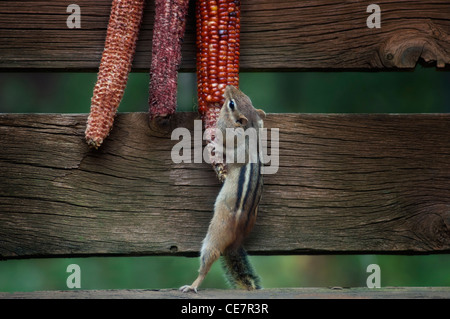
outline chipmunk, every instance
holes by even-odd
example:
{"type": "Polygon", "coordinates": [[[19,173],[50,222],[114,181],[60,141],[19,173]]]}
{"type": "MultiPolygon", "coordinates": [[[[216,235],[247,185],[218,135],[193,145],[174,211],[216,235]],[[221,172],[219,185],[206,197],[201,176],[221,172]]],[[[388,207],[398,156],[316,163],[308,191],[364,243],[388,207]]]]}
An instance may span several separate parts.
{"type": "MultiPolygon", "coordinates": [[[[242,150],[245,145],[246,154],[244,163],[226,160],[226,178],[215,202],[214,215],[210,223],[209,228],[201,249],[199,276],[191,285],[185,285],[179,289],[183,292],[196,291],[204,279],[213,263],[222,255],[228,278],[232,286],[239,286],[247,290],[260,289],[259,278],[254,272],[248,260],[247,254],[242,245],[243,240],[250,232],[256,220],[257,211],[262,192],[263,180],[261,173],[262,164],[259,157],[259,151],[257,146],[256,161],[250,161],[249,150],[249,141],[246,137],[244,145],[234,145],[234,150],[238,152],[242,150]]],[[[227,128],[240,128],[244,130],[252,128],[259,134],[259,129],[263,127],[264,111],[254,108],[250,99],[243,93],[233,86],[227,86],[224,93],[225,101],[221,109],[217,123],[217,128],[222,132],[223,140],[226,142],[227,128]]]]}

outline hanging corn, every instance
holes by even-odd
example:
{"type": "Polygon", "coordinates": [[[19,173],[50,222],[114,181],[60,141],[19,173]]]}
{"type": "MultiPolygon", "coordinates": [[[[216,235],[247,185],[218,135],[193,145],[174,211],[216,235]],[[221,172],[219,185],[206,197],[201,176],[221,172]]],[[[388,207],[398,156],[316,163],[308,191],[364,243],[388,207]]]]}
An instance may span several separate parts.
{"type": "MultiPolygon", "coordinates": [[[[211,129],[215,127],[218,115],[221,107],[224,101],[223,95],[227,85],[239,86],[240,13],[240,0],[197,0],[196,7],[196,15],[197,75],[198,110],[202,117],[205,129],[211,129]]],[[[223,165],[216,163],[214,157],[211,159],[213,167],[217,170],[219,179],[223,179],[223,165]]],[[[210,140],[214,140],[214,136],[211,136],[210,140]]]]}
{"type": "Polygon", "coordinates": [[[112,129],[114,118],[123,96],[134,55],[138,35],[141,22],[144,4],[145,0],[113,0],[110,15],[104,49],[99,68],[97,81],[95,85],[85,134],[86,142],[92,147],[97,148],[101,145],[112,129]]]}

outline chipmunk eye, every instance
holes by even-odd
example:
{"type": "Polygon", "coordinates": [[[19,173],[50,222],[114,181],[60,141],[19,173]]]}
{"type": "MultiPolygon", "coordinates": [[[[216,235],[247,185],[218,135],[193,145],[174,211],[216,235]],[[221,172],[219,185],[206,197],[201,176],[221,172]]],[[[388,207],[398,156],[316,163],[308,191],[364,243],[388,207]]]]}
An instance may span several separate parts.
{"type": "Polygon", "coordinates": [[[230,100],[228,103],[228,106],[233,112],[235,108],[235,104],[234,100],[230,100]]]}

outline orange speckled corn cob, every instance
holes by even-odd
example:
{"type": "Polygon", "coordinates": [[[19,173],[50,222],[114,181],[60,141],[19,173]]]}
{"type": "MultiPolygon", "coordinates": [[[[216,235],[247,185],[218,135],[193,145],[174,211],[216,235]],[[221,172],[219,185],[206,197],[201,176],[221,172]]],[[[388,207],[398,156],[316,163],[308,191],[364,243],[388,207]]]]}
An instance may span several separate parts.
{"type": "MultiPolygon", "coordinates": [[[[196,7],[196,26],[197,32],[196,36],[197,52],[197,74],[198,108],[204,122],[205,129],[211,129],[215,127],[218,115],[221,107],[224,102],[223,94],[227,85],[239,86],[240,13],[240,0],[197,0],[196,7]]],[[[224,178],[222,175],[223,165],[216,163],[214,157],[211,160],[217,172],[220,180],[224,178]]],[[[215,140],[213,135],[210,140],[215,140]]]]}
{"type": "Polygon", "coordinates": [[[95,86],[91,103],[91,108],[87,123],[87,127],[85,133],[87,144],[97,149],[108,135],[113,125],[114,118],[124,92],[133,59],[138,35],[141,22],[144,4],[145,0],[113,0],[104,49],[99,69],[97,81],[95,86]]]}

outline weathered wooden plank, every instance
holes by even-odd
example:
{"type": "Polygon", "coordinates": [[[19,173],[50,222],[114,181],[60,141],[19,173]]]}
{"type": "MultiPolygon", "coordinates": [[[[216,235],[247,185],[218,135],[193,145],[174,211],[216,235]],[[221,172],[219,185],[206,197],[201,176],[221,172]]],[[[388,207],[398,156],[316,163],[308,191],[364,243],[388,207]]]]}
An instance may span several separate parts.
{"type": "Polygon", "coordinates": [[[4,293],[0,292],[0,299],[93,299],[105,299],[187,299],[289,299],[386,299],[450,299],[450,287],[389,287],[376,289],[362,288],[336,288],[273,288],[253,291],[235,290],[200,289],[198,294],[184,294],[175,289],[149,290],[83,290],[61,291],[46,291],[26,292],[4,293]]]}
{"type": "MultiPolygon", "coordinates": [[[[438,68],[450,64],[450,3],[446,0],[426,1],[392,0],[377,2],[381,8],[381,29],[368,29],[366,22],[368,17],[367,8],[373,1],[353,0],[349,1],[313,0],[302,1],[292,0],[247,0],[242,2],[241,70],[320,69],[373,69],[399,67],[413,68],[419,60],[436,61],[438,68]]],[[[74,2],[81,7],[81,29],[69,29],[65,23],[69,14],[65,9],[75,1],[54,0],[50,1],[0,1],[0,69],[80,69],[97,70],[103,48],[111,0],[78,0],[74,2]]],[[[133,70],[149,70],[151,57],[151,46],[154,2],[147,1],[133,70]]],[[[195,62],[193,0],[191,4],[183,50],[182,70],[194,70],[195,62]]]]}
{"type": "MultiPolygon", "coordinates": [[[[171,149],[178,141],[170,140],[170,133],[174,127],[193,128],[194,113],[177,113],[166,127],[149,128],[145,112],[117,115],[114,130],[99,151],[89,150],[84,140],[86,115],[16,114],[0,114],[0,256],[5,259],[34,257],[108,255],[197,255],[212,214],[214,200],[220,187],[209,164],[174,164],[171,159],[171,149]]],[[[267,127],[280,129],[279,170],[275,175],[265,175],[265,187],[256,226],[246,245],[250,252],[256,254],[337,253],[450,253],[450,115],[348,115],[269,114],[265,123],[267,127]]]]}

